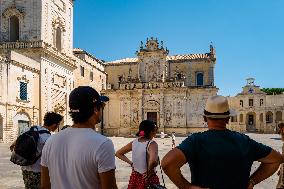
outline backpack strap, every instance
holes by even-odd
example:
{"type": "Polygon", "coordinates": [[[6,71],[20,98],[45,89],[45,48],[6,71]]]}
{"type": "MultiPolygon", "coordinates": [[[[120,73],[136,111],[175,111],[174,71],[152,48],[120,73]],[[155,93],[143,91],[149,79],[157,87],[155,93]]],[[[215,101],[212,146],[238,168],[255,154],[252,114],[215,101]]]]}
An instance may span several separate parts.
{"type": "Polygon", "coordinates": [[[37,130],[38,132],[38,129],[36,125],[34,127],[33,125],[30,129],[30,131],[36,131],[37,130]]]}
{"type": "Polygon", "coordinates": [[[44,134],[45,133],[51,135],[51,133],[47,130],[38,130],[38,128],[35,124],[35,126],[32,126],[30,129],[30,131],[38,131],[39,134],[44,134]]]}
{"type": "Polygon", "coordinates": [[[51,135],[51,133],[49,131],[45,130],[41,130],[37,132],[40,134],[44,134],[45,133],[51,135]]]}

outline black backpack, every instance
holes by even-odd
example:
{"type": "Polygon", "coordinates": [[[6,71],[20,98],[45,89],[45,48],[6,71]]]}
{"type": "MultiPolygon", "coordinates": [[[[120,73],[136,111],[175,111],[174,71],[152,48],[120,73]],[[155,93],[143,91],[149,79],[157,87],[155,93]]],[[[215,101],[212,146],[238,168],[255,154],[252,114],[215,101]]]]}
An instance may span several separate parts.
{"type": "Polygon", "coordinates": [[[50,132],[46,130],[40,130],[39,132],[37,126],[34,126],[30,128],[30,130],[22,134],[17,138],[14,149],[11,156],[10,161],[14,163],[15,164],[22,166],[26,166],[34,164],[41,156],[41,150],[39,153],[37,149],[38,143],[38,142],[40,135],[44,133],[51,134],[50,132]]]}

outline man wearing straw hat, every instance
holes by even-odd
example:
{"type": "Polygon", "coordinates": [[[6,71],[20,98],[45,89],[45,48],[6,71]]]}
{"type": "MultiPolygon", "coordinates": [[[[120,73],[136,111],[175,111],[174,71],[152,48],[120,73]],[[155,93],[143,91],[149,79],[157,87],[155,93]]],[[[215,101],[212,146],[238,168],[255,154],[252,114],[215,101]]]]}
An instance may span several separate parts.
{"type": "Polygon", "coordinates": [[[230,110],[227,99],[222,96],[213,96],[208,99],[204,111],[204,121],[207,122],[208,130],[200,133],[195,133],[186,138],[180,145],[166,154],[162,161],[162,166],[165,172],[178,188],[187,189],[207,188],[216,189],[252,189],[257,184],[269,177],[276,171],[283,160],[282,155],[269,147],[255,141],[243,134],[228,130],[225,125],[229,122],[230,116],[234,116],[234,112],[230,110]],[[180,170],[182,166],[188,162],[191,172],[191,183],[185,179],[180,170]],[[262,162],[257,170],[250,176],[251,167],[254,161],[262,162]]]}

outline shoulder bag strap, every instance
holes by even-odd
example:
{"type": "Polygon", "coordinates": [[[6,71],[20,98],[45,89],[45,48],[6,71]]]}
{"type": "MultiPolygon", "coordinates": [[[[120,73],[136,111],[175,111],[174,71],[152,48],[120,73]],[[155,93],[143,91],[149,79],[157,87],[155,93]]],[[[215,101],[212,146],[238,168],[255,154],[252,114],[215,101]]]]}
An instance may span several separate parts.
{"type": "Polygon", "coordinates": [[[148,178],[148,147],[150,142],[149,140],[146,146],[146,166],[147,168],[146,173],[148,178]]]}
{"type": "MultiPolygon", "coordinates": [[[[148,147],[151,141],[150,140],[147,144],[146,149],[146,158],[147,172],[147,178],[148,176],[148,152],[147,154],[148,150],[148,147]]],[[[163,184],[164,188],[165,186],[165,185],[163,173],[160,162],[160,159],[158,155],[158,163],[160,168],[163,184]]]]}
{"type": "Polygon", "coordinates": [[[161,173],[163,184],[164,188],[165,186],[165,185],[163,173],[160,162],[160,159],[158,155],[158,161],[161,173]]]}

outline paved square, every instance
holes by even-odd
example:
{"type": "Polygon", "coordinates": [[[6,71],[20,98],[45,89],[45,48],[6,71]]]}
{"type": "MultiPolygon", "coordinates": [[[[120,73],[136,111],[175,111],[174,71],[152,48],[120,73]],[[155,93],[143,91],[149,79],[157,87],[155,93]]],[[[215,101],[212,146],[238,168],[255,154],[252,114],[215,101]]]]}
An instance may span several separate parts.
{"type": "MultiPolygon", "coordinates": [[[[24,189],[20,167],[9,162],[10,155],[10,151],[8,150],[9,144],[0,144],[0,189],[24,189]]],[[[116,172],[116,177],[119,189],[123,189],[127,188],[128,181],[130,174],[131,170],[129,166],[125,163],[117,159],[116,160],[117,169],[116,172]]],[[[282,143],[278,135],[266,134],[249,134],[250,137],[258,141],[268,145],[281,152],[282,143]]],[[[162,158],[171,148],[171,139],[169,138],[161,139],[159,138],[155,140],[159,143],[159,154],[162,158]]],[[[260,184],[255,187],[257,189],[271,189],[275,188],[276,184],[277,184],[278,178],[276,174],[274,175],[260,184]]],[[[112,137],[112,140],[115,146],[115,149],[118,149],[132,140],[132,138],[112,137]]],[[[183,172],[186,176],[186,178],[190,179],[189,167],[186,164],[183,168],[183,172]]],[[[166,185],[168,189],[175,189],[175,188],[171,181],[166,177],[166,185]]],[[[178,144],[185,138],[183,137],[177,137],[176,139],[178,144]]],[[[253,169],[254,171],[258,163],[254,163],[253,169]]],[[[161,177],[160,173],[159,175],[160,179],[161,177]]]]}

